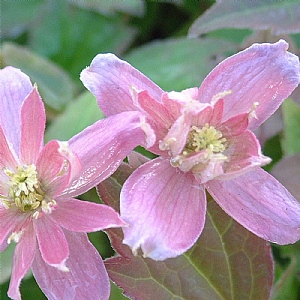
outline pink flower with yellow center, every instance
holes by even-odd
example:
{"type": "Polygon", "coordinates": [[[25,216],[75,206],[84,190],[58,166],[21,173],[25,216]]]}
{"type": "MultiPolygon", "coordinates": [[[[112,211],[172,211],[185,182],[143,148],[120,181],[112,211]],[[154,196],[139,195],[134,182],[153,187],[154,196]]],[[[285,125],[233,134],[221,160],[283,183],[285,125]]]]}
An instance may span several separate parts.
{"type": "Polygon", "coordinates": [[[300,80],[299,58],[286,51],[289,45],[282,40],[274,44],[257,44],[223,61],[208,75],[200,87],[188,89],[181,92],[164,92],[149,79],[127,63],[110,54],[97,55],[89,67],[82,72],[81,78],[85,86],[96,96],[99,105],[107,116],[114,115],[126,111],[139,111],[143,113],[156,134],[156,143],[147,149],[159,156],[137,168],[125,183],[121,192],[121,218],[130,225],[124,229],[124,243],[130,246],[135,254],[140,247],[145,256],[157,260],[161,260],[179,255],[191,247],[201,234],[205,221],[207,191],[228,214],[246,228],[264,239],[281,244],[293,243],[300,238],[300,205],[284,187],[260,167],[271,161],[262,154],[258,140],[252,132],[270,116],[298,85],[300,80]]]}
{"type": "Polygon", "coordinates": [[[94,246],[89,242],[86,232],[96,231],[113,227],[124,226],[124,223],[113,209],[105,205],[81,201],[73,198],[88,190],[113,173],[128,153],[145,139],[145,129],[149,138],[152,130],[147,126],[141,113],[129,112],[99,121],[72,138],[67,142],[51,141],[44,146],[43,141],[46,119],[44,106],[36,87],[32,85],[28,77],[18,69],[7,67],[0,71],[0,100],[1,104],[0,121],[0,251],[4,250],[10,243],[16,242],[11,279],[8,294],[11,299],[21,299],[19,288],[20,282],[30,267],[38,284],[49,299],[108,299],[110,291],[109,279],[102,260],[94,246]]]}

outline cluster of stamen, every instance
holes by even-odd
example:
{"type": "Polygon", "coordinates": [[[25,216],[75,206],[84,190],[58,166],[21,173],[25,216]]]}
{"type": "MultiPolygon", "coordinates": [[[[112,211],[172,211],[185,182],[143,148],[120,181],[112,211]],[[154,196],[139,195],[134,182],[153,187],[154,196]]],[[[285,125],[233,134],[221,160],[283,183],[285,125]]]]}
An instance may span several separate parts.
{"type": "Polygon", "coordinates": [[[208,124],[205,124],[205,126],[201,128],[194,126],[191,127],[188,137],[187,142],[183,151],[183,155],[187,155],[191,153],[197,152],[208,149],[210,153],[218,153],[223,152],[226,148],[226,138],[224,138],[221,132],[208,124]]]}
{"type": "Polygon", "coordinates": [[[34,164],[28,165],[18,166],[15,172],[11,171],[7,169],[3,172],[10,178],[8,183],[10,187],[9,192],[7,196],[1,196],[2,204],[8,209],[14,206],[18,208],[23,212],[33,211],[34,217],[38,217],[39,212],[36,210],[40,208],[40,206],[43,211],[48,212],[51,210],[51,206],[55,204],[53,200],[48,201],[38,179],[38,175],[34,164]]]}

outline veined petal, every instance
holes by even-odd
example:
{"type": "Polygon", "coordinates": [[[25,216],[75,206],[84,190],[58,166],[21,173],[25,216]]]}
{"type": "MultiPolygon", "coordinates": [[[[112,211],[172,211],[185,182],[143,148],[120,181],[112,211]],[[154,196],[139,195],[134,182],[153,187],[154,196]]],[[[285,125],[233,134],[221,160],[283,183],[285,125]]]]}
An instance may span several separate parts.
{"type": "Polygon", "coordinates": [[[99,254],[92,244],[89,241],[85,233],[74,233],[66,231],[64,232],[70,247],[70,252],[67,264],[69,268],[69,272],[63,272],[46,264],[38,251],[32,266],[33,274],[39,286],[42,290],[49,300],[65,299],[70,300],[88,300],[92,299],[107,300],[109,299],[110,289],[110,285],[107,273],[102,260],[99,254]]]}
{"type": "Polygon", "coordinates": [[[35,164],[37,160],[39,153],[43,147],[44,141],[43,143],[46,120],[45,110],[44,105],[36,87],[35,86],[31,92],[25,100],[22,106],[21,117],[21,146],[20,150],[21,162],[25,164],[35,164]]]}
{"type": "Polygon", "coordinates": [[[20,229],[22,224],[23,224],[28,216],[27,214],[20,213],[20,211],[16,208],[7,209],[0,205],[0,222],[1,226],[0,235],[0,245],[4,242],[7,237],[8,239],[8,235],[12,233],[12,232],[20,229]]]}
{"type": "Polygon", "coordinates": [[[9,297],[15,300],[21,300],[21,297],[19,289],[20,283],[23,277],[24,277],[31,266],[35,256],[36,248],[36,239],[33,228],[32,223],[29,223],[22,235],[22,236],[16,247],[14,252],[12,272],[8,293],[9,297]]]}
{"type": "Polygon", "coordinates": [[[151,96],[159,101],[163,91],[147,77],[133,67],[128,63],[118,58],[112,54],[98,54],[93,60],[90,66],[82,71],[80,78],[86,88],[90,90],[95,96],[100,107],[106,116],[117,114],[124,111],[128,111],[137,110],[137,107],[134,105],[131,93],[131,89],[133,88],[139,91],[147,90],[151,96]]]}
{"type": "Polygon", "coordinates": [[[215,200],[229,215],[246,228],[263,239],[280,244],[288,244],[293,243],[300,239],[300,205],[288,191],[274,178],[269,174],[260,168],[254,170],[236,178],[224,181],[214,180],[207,183],[207,188],[209,192],[215,200]]]}
{"type": "MultiPolygon", "coordinates": [[[[1,126],[0,127],[0,169],[2,170],[9,169],[10,171],[14,171],[16,170],[16,166],[18,165],[16,156],[13,149],[12,149],[8,143],[4,134],[4,132],[1,126]]],[[[1,173],[0,171],[0,195],[4,196],[7,195],[9,188],[8,183],[9,179],[7,175],[2,171],[1,173]]]]}
{"type": "Polygon", "coordinates": [[[227,120],[231,117],[241,113],[249,112],[258,104],[254,112],[256,116],[250,119],[249,124],[249,129],[255,129],[267,119],[291,93],[297,86],[300,81],[300,76],[299,59],[294,55],[286,51],[289,46],[285,41],[281,40],[274,44],[255,44],[249,48],[234,55],[221,62],[206,78],[200,87],[198,99],[202,102],[210,102],[215,95],[221,92],[232,91],[224,99],[224,111],[223,120],[227,120]]]}
{"type": "Polygon", "coordinates": [[[89,232],[101,230],[108,228],[124,226],[125,224],[120,218],[117,212],[116,212],[110,207],[106,205],[102,204],[98,204],[86,201],[82,201],[70,198],[63,198],[60,202],[58,198],[57,200],[58,208],[51,213],[51,218],[55,219],[58,224],[68,230],[78,232],[89,232]]]}
{"type": "Polygon", "coordinates": [[[147,123],[145,123],[145,118],[138,112],[126,112],[101,120],[92,125],[74,137],[69,142],[69,147],[79,159],[82,165],[82,170],[72,182],[69,188],[64,191],[62,195],[76,196],[85,192],[96,185],[103,180],[110,176],[118,167],[126,156],[138,145],[147,143],[149,147],[154,143],[155,139],[153,131],[147,123]]]}
{"type": "Polygon", "coordinates": [[[21,106],[24,100],[31,91],[32,89],[32,85],[28,76],[23,73],[18,69],[11,67],[6,67],[0,71],[0,123],[7,139],[12,144],[15,151],[19,155],[20,144],[21,126],[21,106]]]}
{"type": "Polygon", "coordinates": [[[61,143],[55,140],[52,140],[43,148],[38,158],[37,163],[37,169],[39,177],[44,189],[53,197],[65,189],[69,182],[70,177],[71,167],[65,156],[61,152],[61,143]]]}
{"type": "Polygon", "coordinates": [[[40,251],[44,261],[51,266],[55,267],[61,271],[67,270],[65,262],[69,255],[69,249],[67,241],[65,237],[64,233],[61,228],[57,223],[50,219],[44,214],[39,218],[33,221],[34,227],[36,234],[40,251]]]}
{"type": "Polygon", "coordinates": [[[228,160],[225,164],[225,174],[220,176],[218,179],[229,179],[238,176],[247,172],[251,169],[261,166],[263,166],[271,162],[271,159],[265,156],[261,153],[261,149],[259,143],[257,139],[253,133],[249,131],[245,131],[244,133],[239,135],[228,138],[228,143],[232,145],[223,153],[228,156],[228,160]]]}
{"type": "Polygon", "coordinates": [[[124,234],[124,243],[130,246],[135,254],[140,247],[141,247],[145,257],[149,257],[155,260],[163,260],[167,258],[174,257],[181,254],[193,245],[202,231],[205,222],[206,204],[206,199],[204,189],[198,185],[192,174],[180,172],[177,168],[170,166],[169,160],[165,160],[161,158],[157,158],[141,166],[128,178],[123,187],[120,198],[121,217],[129,226],[123,228],[124,234]]]}

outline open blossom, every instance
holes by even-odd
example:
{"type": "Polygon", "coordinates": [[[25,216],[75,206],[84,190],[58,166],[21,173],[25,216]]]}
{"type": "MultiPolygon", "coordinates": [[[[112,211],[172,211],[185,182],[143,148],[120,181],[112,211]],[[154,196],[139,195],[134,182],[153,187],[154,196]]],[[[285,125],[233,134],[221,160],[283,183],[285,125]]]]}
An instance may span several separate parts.
{"type": "Polygon", "coordinates": [[[140,247],[145,256],[158,260],[174,257],[189,249],[196,241],[204,227],[206,208],[206,190],[219,205],[233,218],[246,228],[264,239],[281,244],[293,243],[300,238],[300,205],[281,184],[261,168],[271,160],[262,154],[258,140],[252,132],[268,118],[299,84],[300,78],[299,58],[286,51],[289,45],[282,40],[274,44],[257,44],[223,61],[208,75],[200,87],[188,89],[181,92],[164,92],[149,79],[127,63],[110,54],[96,56],[89,67],[82,72],[81,79],[87,88],[94,93],[102,110],[108,116],[131,110],[143,112],[154,130],[157,138],[155,144],[147,149],[159,156],[136,169],[125,183],[121,192],[121,218],[130,225],[124,229],[124,243],[129,245],[135,254],[140,247]]]}
{"type": "MultiPolygon", "coordinates": [[[[1,104],[0,119],[0,248],[1,252],[12,242],[16,242],[11,279],[8,294],[13,299],[20,299],[19,285],[25,274],[31,268],[36,281],[49,299],[108,299],[110,291],[109,279],[102,260],[94,246],[89,242],[86,232],[96,231],[111,227],[124,226],[124,223],[113,209],[105,205],[76,200],[75,197],[85,192],[113,173],[128,153],[145,139],[145,130],[149,129],[145,124],[144,118],[140,113],[128,112],[99,121],[72,138],[67,142],[51,141],[44,146],[43,141],[46,119],[44,106],[36,87],[32,85],[28,77],[19,70],[12,67],[6,67],[0,71],[0,100],[1,104]]],[[[151,131],[146,134],[151,138],[151,131]]]]}

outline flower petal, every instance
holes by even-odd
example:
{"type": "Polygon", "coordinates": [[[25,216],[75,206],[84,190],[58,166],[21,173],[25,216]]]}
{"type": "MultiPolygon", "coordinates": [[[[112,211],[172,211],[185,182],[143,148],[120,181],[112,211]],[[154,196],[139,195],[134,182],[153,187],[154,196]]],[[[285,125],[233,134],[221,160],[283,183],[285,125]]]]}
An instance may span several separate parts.
{"type": "Polygon", "coordinates": [[[20,145],[21,113],[21,106],[24,100],[31,91],[32,89],[32,85],[28,76],[23,73],[18,69],[11,67],[6,67],[0,71],[0,124],[2,127],[6,137],[9,142],[12,143],[14,150],[19,154],[20,145]]]}
{"type": "Polygon", "coordinates": [[[286,51],[289,46],[285,41],[281,40],[274,44],[255,44],[249,48],[239,53],[228,58],[218,65],[206,78],[200,87],[198,99],[202,102],[210,102],[215,94],[231,90],[231,93],[224,97],[224,111],[223,120],[226,120],[233,116],[241,113],[250,112],[254,107],[256,102],[259,103],[255,110],[256,117],[251,118],[249,122],[249,129],[255,129],[267,119],[291,93],[300,82],[300,76],[299,59],[294,55],[286,51]]]}
{"type": "Polygon", "coordinates": [[[98,204],[86,201],[82,201],[70,198],[64,198],[60,202],[58,198],[57,200],[58,208],[52,212],[51,217],[55,219],[58,224],[67,229],[71,231],[80,232],[89,232],[101,230],[108,228],[124,226],[125,224],[120,218],[117,212],[116,212],[110,207],[106,205],[102,204],[98,204]]]}
{"type": "Polygon", "coordinates": [[[66,167],[66,158],[61,152],[61,143],[55,140],[52,140],[43,148],[38,158],[37,163],[37,169],[40,180],[44,189],[53,197],[54,197],[60,192],[65,189],[69,182],[70,173],[70,169],[66,167]]]}
{"type": "Polygon", "coordinates": [[[82,71],[80,78],[86,88],[90,90],[95,96],[100,107],[106,116],[114,115],[124,111],[128,111],[137,110],[136,106],[134,105],[131,93],[131,89],[133,88],[139,91],[147,90],[151,96],[159,101],[162,90],[148,78],[128,63],[118,58],[112,54],[98,54],[93,60],[90,66],[82,71]]]}
{"type": "Polygon", "coordinates": [[[66,231],[64,232],[70,247],[70,254],[67,262],[70,272],[63,272],[46,264],[43,260],[38,250],[32,266],[33,274],[38,284],[49,300],[65,299],[72,300],[86,300],[90,299],[109,300],[110,286],[108,276],[102,260],[99,254],[92,244],[89,241],[85,233],[74,233],[66,231]]]}
{"type": "Polygon", "coordinates": [[[286,244],[293,243],[300,239],[300,203],[296,201],[290,193],[274,178],[269,174],[260,168],[258,168],[234,179],[223,181],[214,180],[209,182],[207,186],[209,192],[215,200],[229,215],[246,228],[263,239],[280,244],[286,244]]]}
{"type": "MultiPolygon", "coordinates": [[[[18,165],[16,156],[13,149],[12,149],[8,143],[4,134],[4,132],[1,126],[0,127],[0,169],[2,170],[9,169],[10,171],[14,171],[16,170],[16,166],[18,165]]],[[[2,196],[7,195],[9,189],[8,180],[9,182],[9,178],[3,171],[1,172],[0,173],[0,193],[2,196]]]]}
{"type": "Polygon", "coordinates": [[[124,228],[124,243],[128,245],[132,248],[135,254],[140,246],[145,256],[157,260],[163,260],[167,258],[174,257],[181,254],[193,245],[202,231],[205,220],[206,207],[205,192],[203,188],[198,186],[192,174],[188,173],[182,173],[176,168],[171,167],[169,161],[161,158],[158,158],[144,164],[133,173],[124,184],[120,197],[121,217],[129,226],[124,228]]]}
{"type": "Polygon", "coordinates": [[[36,234],[39,246],[40,251],[44,261],[48,264],[57,268],[61,270],[66,270],[65,262],[69,255],[69,249],[67,241],[65,237],[64,233],[61,228],[57,223],[50,219],[44,214],[41,217],[33,221],[34,227],[36,234]]]}
{"type": "Polygon", "coordinates": [[[97,122],[74,137],[69,142],[69,146],[71,150],[79,159],[82,165],[83,169],[73,181],[69,187],[62,194],[70,196],[76,196],[85,192],[99,183],[111,175],[118,167],[126,156],[137,146],[144,143],[147,138],[150,147],[153,144],[155,139],[153,131],[145,121],[144,117],[138,112],[126,112],[106,118],[97,122]]]}
{"type": "Polygon", "coordinates": [[[8,235],[15,231],[19,231],[20,230],[22,225],[25,221],[27,219],[28,215],[20,212],[16,207],[16,209],[10,208],[12,209],[7,209],[0,205],[0,222],[1,226],[0,235],[0,245],[4,242],[7,237],[8,239],[8,235]]]}
{"type": "Polygon", "coordinates": [[[24,277],[31,266],[35,256],[36,248],[36,240],[33,228],[32,223],[29,223],[21,238],[16,247],[14,252],[12,272],[8,293],[8,296],[13,299],[21,299],[21,297],[19,289],[20,283],[23,277],[24,277]]]}
{"type": "Polygon", "coordinates": [[[43,142],[46,120],[45,110],[44,105],[38,92],[35,86],[32,91],[28,96],[24,102],[22,106],[21,117],[21,146],[20,150],[21,158],[22,163],[27,164],[35,164],[37,160],[39,153],[43,146],[44,142],[43,142]]]}

